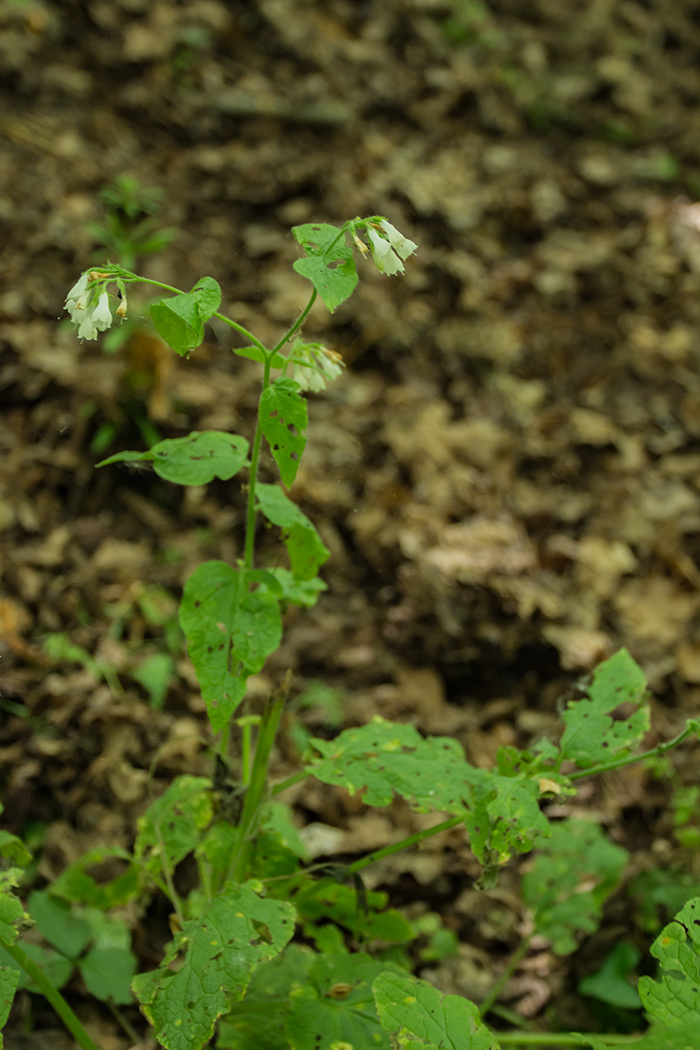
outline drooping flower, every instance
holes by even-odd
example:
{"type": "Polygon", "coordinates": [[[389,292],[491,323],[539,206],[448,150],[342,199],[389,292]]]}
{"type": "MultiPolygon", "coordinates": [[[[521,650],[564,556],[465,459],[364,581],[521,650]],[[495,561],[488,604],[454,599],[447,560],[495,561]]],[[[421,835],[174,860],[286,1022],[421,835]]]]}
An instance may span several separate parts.
{"type": "Polygon", "coordinates": [[[376,265],[380,272],[388,275],[392,275],[405,272],[403,263],[392,247],[389,241],[378,233],[372,228],[368,226],[367,233],[371,244],[373,256],[376,265]]]}
{"type": "Polygon", "coordinates": [[[310,390],[316,392],[324,390],[327,382],[331,382],[343,373],[344,363],[341,355],[317,343],[304,344],[300,342],[294,345],[292,349],[293,365],[293,378],[300,386],[302,390],[310,390]]]}
{"type": "Polygon", "coordinates": [[[402,260],[405,260],[418,249],[418,245],[410,239],[405,237],[391,224],[386,219],[382,219],[379,224],[385,233],[393,250],[399,255],[402,260]]]}
{"type": "Polygon", "coordinates": [[[110,327],[113,320],[109,305],[109,297],[106,289],[98,294],[97,290],[90,292],[89,288],[90,274],[84,273],[70,290],[66,298],[65,309],[70,313],[72,322],[78,326],[78,338],[91,340],[96,339],[99,331],[103,331],[110,327]]]}

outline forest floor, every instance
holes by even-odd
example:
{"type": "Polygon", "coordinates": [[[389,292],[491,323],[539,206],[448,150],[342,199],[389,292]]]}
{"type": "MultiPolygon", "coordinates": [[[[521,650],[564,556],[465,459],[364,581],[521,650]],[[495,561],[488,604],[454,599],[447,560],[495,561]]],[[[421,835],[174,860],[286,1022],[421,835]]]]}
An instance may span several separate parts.
{"type": "MultiPolygon", "coordinates": [[[[292,493],[332,550],[318,607],[289,614],[283,647],[252,684],[259,697],[291,666],[297,694],[315,687],[317,700],[302,717],[315,732],[364,722],[375,713],[460,739],[472,763],[491,766],[498,748],[557,733],[557,702],[573,682],[622,645],[642,664],[654,695],[651,744],[674,736],[700,705],[700,208],[689,203],[700,194],[700,16],[695,0],[441,2],[437,0],[184,0],[95,0],[88,4],[27,0],[0,8],[0,574],[0,771],[5,827],[41,846],[37,879],[50,879],[86,849],[105,842],[127,846],[149,795],[181,772],[212,773],[211,740],[196,681],[175,633],[176,603],[187,575],[205,558],[241,556],[245,498],[236,482],[183,490],[146,473],[93,465],[114,452],[208,428],[251,434],[259,385],[258,367],[231,354],[229,330],[215,324],[189,361],[171,355],[144,323],[130,322],[112,343],[79,342],[61,310],[67,290],[101,249],[93,226],[106,220],[100,191],[123,174],[164,192],[157,222],[177,231],[171,245],[137,263],[143,274],[186,289],[207,273],[225,289],[222,310],[272,344],[305,305],[307,289],[290,265],[298,255],[290,225],[381,213],[420,245],[400,281],[365,265],[356,294],[332,316],[316,305],[304,331],[344,355],[348,372],[324,394],[311,396],[307,451],[292,493]],[[44,641],[57,633],[92,656],[93,663],[47,656],[44,641]]],[[[477,867],[454,835],[368,870],[368,886],[385,888],[396,906],[437,911],[461,939],[460,953],[431,967],[438,988],[480,999],[517,943],[522,913],[515,869],[485,899],[472,889],[477,867]]],[[[572,807],[592,813],[632,855],[631,874],[660,866],[700,874],[674,833],[672,795],[648,770],[635,767],[584,790],[572,807]]],[[[505,996],[512,1010],[573,1028],[598,1023],[573,992],[622,936],[648,947],[628,892],[612,898],[601,930],[565,961],[542,949],[525,960],[505,996]]],[[[325,787],[294,799],[301,824],[314,824],[316,855],[354,857],[418,828],[420,819],[398,806],[378,814],[325,787]]],[[[5,1045],[41,1050],[54,1023],[47,1011],[28,1034],[22,1000],[5,1045]]],[[[697,784],[698,747],[675,756],[675,789],[697,784]]],[[[128,1046],[110,1016],[92,1018],[104,1050],[128,1046]]],[[[276,758],[275,775],[289,775],[295,758],[292,737],[276,758]]],[[[136,932],[143,964],[155,964],[136,932]]]]}

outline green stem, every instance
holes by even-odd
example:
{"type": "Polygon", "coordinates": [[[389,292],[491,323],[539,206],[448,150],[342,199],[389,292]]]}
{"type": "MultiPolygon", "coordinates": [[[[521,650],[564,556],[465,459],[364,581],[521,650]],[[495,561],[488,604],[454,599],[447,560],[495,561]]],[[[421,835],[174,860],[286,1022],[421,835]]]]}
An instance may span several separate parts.
{"type": "Polygon", "coordinates": [[[351,874],[355,873],[376,862],[421,842],[428,838],[457,826],[463,823],[463,817],[453,817],[439,824],[408,837],[392,845],[383,848],[372,853],[348,866],[346,870],[351,874]]]}
{"type": "Polygon", "coordinates": [[[96,1045],[89,1036],[78,1019],[61,994],[48,979],[43,972],[26,954],[17,944],[10,943],[0,936],[0,945],[21,967],[39,989],[52,1006],[76,1041],[83,1050],[98,1050],[96,1045]]]}
{"type": "Polygon", "coordinates": [[[618,759],[569,774],[569,779],[573,781],[587,777],[615,770],[631,764],[660,756],[666,752],[675,748],[695,733],[693,727],[686,727],[679,735],[672,740],[658,745],[654,748],[640,754],[629,755],[618,759]]]}
{"type": "Polygon", "coordinates": [[[107,1000],[107,1005],[115,1019],[124,1030],[132,1046],[137,1046],[140,1042],[140,1037],[128,1020],[119,1009],[116,1005],[107,1000]]]}
{"type": "Polygon", "coordinates": [[[493,986],[491,991],[480,1006],[480,1011],[482,1018],[488,1014],[491,1008],[498,998],[507,983],[528,951],[532,937],[532,933],[523,939],[516,950],[512,954],[504,970],[493,986]]]}
{"type": "Polygon", "coordinates": [[[317,295],[316,289],[314,288],[308,303],[297,320],[272,350],[270,356],[273,357],[296,332],[300,328],[311,309],[316,299],[317,295]]]}
{"type": "MultiPolygon", "coordinates": [[[[258,417],[253,445],[249,475],[249,485],[244,558],[244,569],[251,569],[253,565],[255,534],[256,506],[255,501],[255,492],[262,439],[262,430],[260,418],[260,408],[258,408],[258,417]]],[[[267,357],[264,364],[263,384],[261,394],[261,399],[270,382],[271,357],[267,357]]]]}
{"type": "Polygon", "coordinates": [[[287,674],[281,687],[267,711],[265,712],[258,736],[252,770],[239,825],[236,845],[224,883],[239,877],[245,863],[247,843],[256,830],[260,809],[266,793],[268,769],[270,756],[287,697],[291,675],[287,674]]]}

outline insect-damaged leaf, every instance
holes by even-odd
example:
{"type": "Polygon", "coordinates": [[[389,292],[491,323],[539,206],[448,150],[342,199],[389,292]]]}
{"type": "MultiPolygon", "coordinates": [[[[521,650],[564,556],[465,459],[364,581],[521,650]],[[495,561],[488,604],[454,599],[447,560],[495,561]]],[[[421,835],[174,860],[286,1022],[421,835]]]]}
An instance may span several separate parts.
{"type": "Polygon", "coordinates": [[[285,902],[259,898],[252,884],[247,883],[226,890],[210,902],[199,917],[186,923],[170,944],[158,970],[136,976],[132,986],[159,1040],[167,1050],[198,1050],[211,1038],[216,1020],[226,1012],[233,1003],[243,998],[254,968],[257,964],[278,954],[293,935],[295,915],[293,906],[285,902]],[[177,962],[177,970],[170,968],[177,962]]]}
{"type": "Polygon", "coordinates": [[[265,389],[260,400],[259,416],[261,429],[269,445],[285,486],[289,489],[295,478],[306,441],[304,434],[308,422],[306,401],[299,392],[300,388],[297,383],[286,377],[281,377],[265,389]]]}
{"type": "Polygon", "coordinates": [[[303,248],[308,257],[294,261],[293,269],[311,281],[327,308],[332,312],[353,293],[358,281],[352,250],[347,246],[345,232],[329,224],[304,224],[292,228],[293,236],[303,248]]]}
{"type": "Polygon", "coordinates": [[[595,669],[587,698],[570,703],[561,716],[566,727],[560,741],[561,757],[574,761],[582,769],[627,753],[638,744],[649,727],[650,713],[645,697],[646,681],[643,672],[624,648],[595,669]],[[613,721],[612,714],[623,703],[636,707],[629,717],[613,721]]]}
{"type": "Polygon", "coordinates": [[[246,571],[235,569],[221,561],[209,561],[199,566],[186,582],[179,614],[180,623],[187,639],[188,651],[196,670],[213,729],[217,732],[226,725],[245,694],[245,682],[249,675],[260,672],[266,659],[280,645],[282,629],[279,602],[268,589],[248,592],[246,571]]]}
{"type": "Polygon", "coordinates": [[[96,464],[99,468],[117,462],[152,461],[157,474],[165,480],[184,485],[203,485],[218,477],[223,480],[229,480],[243,467],[248,465],[248,441],[241,436],[215,431],[194,432],[183,438],[162,440],[146,452],[122,451],[96,464]]]}

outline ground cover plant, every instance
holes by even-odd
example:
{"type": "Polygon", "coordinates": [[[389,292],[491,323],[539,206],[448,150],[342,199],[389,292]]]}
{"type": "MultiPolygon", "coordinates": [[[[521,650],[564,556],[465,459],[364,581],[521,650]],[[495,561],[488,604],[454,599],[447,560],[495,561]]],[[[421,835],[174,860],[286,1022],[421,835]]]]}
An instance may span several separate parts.
{"type": "Polygon", "coordinates": [[[543,1033],[513,1029],[513,1016],[498,1007],[498,995],[536,935],[562,957],[576,950],[579,936],[596,930],[606,900],[621,883],[628,858],[625,850],[607,839],[598,824],[548,811],[576,794],[578,782],[638,762],[655,762],[700,730],[692,718],[675,738],[644,752],[641,744],[651,722],[644,675],[624,648],[597,667],[585,690],[562,708],[560,739],[539,741],[529,751],[503,746],[492,769],[471,765],[456,739],[421,736],[414,727],[380,718],[329,739],[309,738],[297,774],[271,785],[268,767],[290,691],[290,675],[283,675],[258,714],[246,702],[246,682],[280,646],[287,607],[311,607],[325,586],[318,573],[329,553],[310,520],[287,495],[304,452],[307,411],[304,390],[319,390],[342,373],[342,360],[322,345],[303,341],[302,325],[318,296],[331,312],[351,295],[359,279],[354,252],[369,256],[383,274],[399,274],[417,246],[380,215],[335,226],[309,223],[292,229],[304,253],[293,268],[313,284],[308,304],[277,345],[268,348],[239,323],[219,313],[221,290],[212,277],[202,277],[187,294],[111,264],[84,272],[69,293],[65,304],[82,338],[93,339],[114,321],[127,315],[129,286],[142,281],[174,293],[150,306],[155,329],[175,352],[186,357],[204,341],[204,325],[214,314],[247,341],[233,353],[260,363],[264,372],[253,443],[240,435],[210,430],[159,441],[145,451],[121,451],[98,464],[147,462],[160,477],[180,485],[203,485],[247,471],[247,512],[243,557],[234,565],[218,560],[201,563],[186,583],[178,617],[217,741],[211,776],[180,775],[138,820],[133,850],[97,848],[73,863],[47,888],[21,892],[31,880],[32,855],[19,837],[1,832],[0,919],[0,1021],[6,1021],[17,986],[42,992],[84,1050],[96,1045],[59,990],[77,971],[89,992],[116,1012],[135,1042],[139,1037],[118,1010],[136,997],[159,1042],[169,1050],[199,1050],[214,1037],[221,1050],[346,1050],[350,1047],[424,1046],[483,1049],[519,1045],[639,1046],[643,1050],[696,1047],[700,1010],[700,897],[685,901],[652,946],[661,977],[641,976],[637,993],[624,979],[630,963],[610,955],[597,983],[619,986],[609,1002],[644,1007],[651,1027],[643,1036],[543,1033]],[[521,886],[532,923],[499,980],[481,1002],[444,994],[413,975],[409,950],[417,926],[364,886],[361,872],[379,860],[457,826],[463,827],[481,867],[480,888],[495,886],[502,868],[518,855],[533,853],[521,886]],[[344,788],[375,808],[401,797],[415,812],[442,814],[441,822],[346,865],[310,865],[282,792],[308,777],[344,788]],[[122,908],[131,902],[142,906],[157,893],[169,902],[171,939],[157,968],[139,974],[122,908]],[[289,566],[255,562],[260,519],[280,530],[289,566]],[[283,487],[257,479],[263,441],[267,442],[283,487]],[[24,934],[34,926],[46,945],[24,934]]]}

